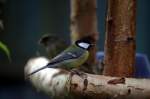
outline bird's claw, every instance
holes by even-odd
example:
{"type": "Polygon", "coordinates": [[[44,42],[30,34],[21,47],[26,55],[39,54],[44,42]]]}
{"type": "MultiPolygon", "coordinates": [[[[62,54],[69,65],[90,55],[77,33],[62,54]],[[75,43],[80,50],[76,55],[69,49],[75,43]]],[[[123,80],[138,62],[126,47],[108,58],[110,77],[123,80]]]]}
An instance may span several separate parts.
{"type": "Polygon", "coordinates": [[[71,72],[71,77],[76,74],[77,75],[81,77],[83,79],[87,79],[87,76],[84,72],[77,69],[72,69],[71,72]]]}

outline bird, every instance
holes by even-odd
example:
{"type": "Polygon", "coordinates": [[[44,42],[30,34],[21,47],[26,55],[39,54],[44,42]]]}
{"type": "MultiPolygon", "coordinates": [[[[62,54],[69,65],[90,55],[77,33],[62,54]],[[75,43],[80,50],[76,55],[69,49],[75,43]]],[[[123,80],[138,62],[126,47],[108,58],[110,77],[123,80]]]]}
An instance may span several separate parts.
{"type": "Polygon", "coordinates": [[[28,77],[46,68],[60,68],[68,70],[70,70],[80,66],[81,65],[88,59],[89,55],[89,51],[92,46],[96,44],[92,44],[92,42],[93,38],[91,36],[87,36],[85,37],[84,37],[76,41],[75,43],[71,45],[65,50],[52,59],[50,61],[47,65],[40,68],[34,71],[27,75],[28,77]]]}
{"type": "Polygon", "coordinates": [[[69,46],[69,44],[59,37],[51,33],[47,34],[45,34],[41,37],[39,41],[39,46],[40,44],[42,48],[42,45],[45,49],[46,51],[46,57],[47,55],[49,59],[52,59],[53,58],[58,54],[64,50],[69,46]]]}

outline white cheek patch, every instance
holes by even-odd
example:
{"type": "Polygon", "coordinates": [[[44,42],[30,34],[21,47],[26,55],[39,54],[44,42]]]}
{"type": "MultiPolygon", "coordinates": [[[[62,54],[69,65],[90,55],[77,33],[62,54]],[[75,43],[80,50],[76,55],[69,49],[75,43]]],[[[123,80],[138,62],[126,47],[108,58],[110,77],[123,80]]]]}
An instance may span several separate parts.
{"type": "Polygon", "coordinates": [[[87,49],[90,45],[90,44],[82,42],[83,43],[79,43],[78,45],[83,48],[87,49]]]}

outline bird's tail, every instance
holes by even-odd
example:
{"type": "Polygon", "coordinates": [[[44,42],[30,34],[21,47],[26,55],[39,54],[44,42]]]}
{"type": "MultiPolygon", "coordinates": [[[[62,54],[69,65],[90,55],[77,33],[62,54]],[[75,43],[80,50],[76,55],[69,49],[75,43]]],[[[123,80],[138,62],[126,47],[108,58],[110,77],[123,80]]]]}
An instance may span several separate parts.
{"type": "Polygon", "coordinates": [[[25,79],[27,79],[32,75],[46,68],[50,68],[48,67],[53,68],[57,68],[57,65],[55,65],[52,63],[48,63],[47,65],[40,68],[32,72],[25,77],[25,79]]]}
{"type": "Polygon", "coordinates": [[[48,67],[48,65],[45,66],[40,68],[27,75],[28,77],[40,71],[41,70],[42,70],[48,67]]]}

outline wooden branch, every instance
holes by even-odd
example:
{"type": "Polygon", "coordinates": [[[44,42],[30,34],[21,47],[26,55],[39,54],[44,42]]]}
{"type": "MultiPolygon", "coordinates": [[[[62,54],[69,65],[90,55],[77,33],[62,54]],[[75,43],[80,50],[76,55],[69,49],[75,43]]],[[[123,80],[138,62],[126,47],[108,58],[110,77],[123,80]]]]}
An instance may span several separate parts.
{"type": "MultiPolygon", "coordinates": [[[[131,78],[117,77],[113,77],[98,75],[94,75],[85,73],[83,78],[83,75],[81,76],[75,74],[71,76],[70,74],[72,74],[70,72],[59,69],[57,69],[47,68],[31,76],[30,75],[30,80],[35,87],[40,91],[43,91],[48,94],[52,97],[57,97],[57,99],[69,97],[76,99],[78,98],[76,97],[82,97],[88,99],[149,99],[150,97],[150,85],[149,87],[150,80],[148,79],[137,79],[131,78]]],[[[50,61],[43,57],[38,57],[40,58],[34,58],[29,60],[25,68],[25,74],[28,74],[46,64],[50,61]]]]}
{"type": "Polygon", "coordinates": [[[105,47],[104,70],[104,75],[117,76],[124,76],[129,77],[133,76],[135,63],[135,34],[136,30],[135,27],[135,23],[136,17],[135,19],[136,9],[136,0],[108,0],[108,6],[106,22],[106,34],[105,47]]]}
{"type": "MultiPolygon", "coordinates": [[[[77,40],[83,37],[88,35],[89,37],[89,35],[93,38],[93,42],[92,43],[96,44],[96,43],[98,39],[97,24],[96,7],[96,0],[71,0],[71,22],[70,26],[71,34],[72,43],[73,43],[77,40]]],[[[93,70],[90,68],[93,68],[88,66],[92,66],[96,64],[97,64],[96,57],[95,58],[96,54],[96,46],[93,46],[90,51],[90,56],[86,63],[86,66],[87,70],[93,70]]]]}

